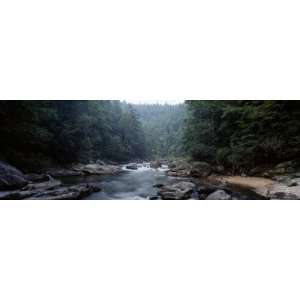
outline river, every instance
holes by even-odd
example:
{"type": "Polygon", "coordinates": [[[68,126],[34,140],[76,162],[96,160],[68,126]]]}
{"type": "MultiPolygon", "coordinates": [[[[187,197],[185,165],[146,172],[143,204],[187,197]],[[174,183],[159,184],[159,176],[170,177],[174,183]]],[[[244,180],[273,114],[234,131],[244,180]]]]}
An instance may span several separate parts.
{"type": "Polygon", "coordinates": [[[75,184],[84,182],[95,183],[99,185],[103,190],[93,194],[84,199],[97,200],[101,200],[106,199],[110,200],[117,199],[121,200],[130,199],[139,200],[148,199],[152,196],[156,196],[158,189],[153,186],[157,184],[165,184],[177,182],[180,179],[166,176],[167,166],[162,166],[162,168],[154,169],[148,164],[139,164],[137,170],[128,170],[124,165],[121,173],[114,175],[106,175],[98,176],[98,175],[83,177],[67,177],[63,179],[63,183],[68,184],[75,184]]]}
{"type": "MultiPolygon", "coordinates": [[[[167,165],[157,169],[150,168],[149,164],[139,164],[137,170],[128,170],[124,165],[121,173],[114,175],[99,175],[79,177],[66,177],[62,179],[63,183],[67,185],[82,183],[94,183],[98,185],[103,189],[99,192],[96,192],[85,198],[91,200],[105,200],[103,199],[111,200],[116,199],[123,200],[130,199],[139,200],[148,199],[157,196],[158,188],[153,187],[158,184],[172,184],[183,180],[187,182],[187,179],[167,176],[166,171],[168,170],[167,165]]],[[[232,190],[236,198],[241,199],[258,199],[256,195],[248,191],[236,190],[238,189],[232,190]]],[[[197,193],[194,193],[191,199],[197,199],[197,193]]]]}

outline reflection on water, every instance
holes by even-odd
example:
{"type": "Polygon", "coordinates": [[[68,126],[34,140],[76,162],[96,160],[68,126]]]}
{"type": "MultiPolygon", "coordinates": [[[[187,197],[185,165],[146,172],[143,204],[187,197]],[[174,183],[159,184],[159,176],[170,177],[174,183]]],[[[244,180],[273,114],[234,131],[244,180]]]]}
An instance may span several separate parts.
{"type": "MultiPolygon", "coordinates": [[[[138,165],[138,170],[128,170],[125,165],[122,169],[122,172],[116,175],[109,175],[101,176],[97,175],[93,176],[81,176],[65,177],[61,179],[65,185],[69,185],[81,183],[94,183],[103,189],[100,192],[94,193],[84,199],[98,200],[111,199],[127,200],[125,199],[148,199],[153,196],[156,196],[158,189],[152,186],[159,184],[163,184],[174,183],[182,180],[182,178],[176,178],[167,176],[166,173],[167,167],[163,166],[162,168],[156,169],[150,168],[149,164],[138,165]]],[[[262,199],[262,198],[250,191],[239,189],[234,187],[230,188],[232,197],[236,199],[244,200],[249,199],[262,199]]],[[[197,193],[193,193],[192,199],[199,199],[197,193]]]]}
{"type": "Polygon", "coordinates": [[[166,167],[155,169],[150,168],[149,165],[139,165],[138,170],[127,170],[125,166],[122,173],[116,175],[102,176],[70,177],[62,179],[65,184],[73,184],[85,182],[96,183],[102,188],[102,191],[92,194],[85,199],[100,199],[98,200],[107,199],[146,199],[157,194],[157,188],[153,187],[153,185],[171,183],[177,181],[177,179],[166,176],[165,172],[167,169],[166,167]]]}

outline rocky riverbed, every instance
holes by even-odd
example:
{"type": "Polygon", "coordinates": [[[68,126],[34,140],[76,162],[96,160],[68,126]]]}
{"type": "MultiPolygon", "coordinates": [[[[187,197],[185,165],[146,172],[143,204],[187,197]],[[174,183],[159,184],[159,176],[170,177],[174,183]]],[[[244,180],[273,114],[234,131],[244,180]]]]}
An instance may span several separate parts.
{"type": "Polygon", "coordinates": [[[268,170],[268,174],[258,174],[254,176],[234,176],[227,174],[221,166],[212,166],[205,162],[188,162],[184,160],[176,160],[172,161],[157,161],[132,163],[125,165],[107,164],[101,161],[88,164],[74,164],[65,168],[54,168],[33,174],[24,174],[16,168],[4,162],[0,162],[0,199],[136,199],[143,199],[182,200],[186,199],[221,200],[256,199],[300,199],[300,174],[291,162],[277,166],[272,170],[268,170]]]}

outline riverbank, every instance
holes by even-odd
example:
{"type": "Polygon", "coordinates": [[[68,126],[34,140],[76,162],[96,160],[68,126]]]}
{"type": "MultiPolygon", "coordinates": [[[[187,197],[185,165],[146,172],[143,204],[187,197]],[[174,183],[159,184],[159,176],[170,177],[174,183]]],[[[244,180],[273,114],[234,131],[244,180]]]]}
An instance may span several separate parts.
{"type": "Polygon", "coordinates": [[[282,199],[287,200],[296,199],[300,199],[300,167],[297,162],[289,161],[281,163],[272,167],[264,167],[260,166],[250,170],[248,174],[234,175],[230,174],[230,171],[226,171],[223,166],[212,166],[205,162],[188,162],[184,160],[170,162],[169,175],[176,176],[191,177],[200,180],[200,181],[209,185],[219,186],[221,188],[239,188],[249,190],[266,199],[282,199]],[[252,177],[248,175],[253,173],[252,177]]]}
{"type": "Polygon", "coordinates": [[[219,166],[212,166],[205,162],[189,162],[185,160],[177,160],[167,161],[159,161],[131,163],[126,165],[108,164],[100,161],[90,164],[73,164],[68,167],[61,168],[57,167],[33,174],[23,174],[19,169],[0,161],[0,199],[98,199],[136,199],[178,199],[227,200],[250,199],[300,199],[300,173],[295,169],[291,170],[291,163],[286,163],[287,170],[281,166],[269,171],[264,170],[265,177],[261,176],[231,175],[219,166]],[[265,178],[267,173],[270,178],[265,178]],[[270,174],[274,174],[271,178],[270,174]]]}

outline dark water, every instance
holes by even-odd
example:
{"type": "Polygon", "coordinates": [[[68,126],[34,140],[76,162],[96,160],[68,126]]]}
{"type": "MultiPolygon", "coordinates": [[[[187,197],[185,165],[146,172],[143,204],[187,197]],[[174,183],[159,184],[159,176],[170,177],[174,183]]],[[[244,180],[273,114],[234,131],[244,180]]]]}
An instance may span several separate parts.
{"type": "Polygon", "coordinates": [[[171,183],[178,181],[178,179],[169,177],[165,174],[166,168],[153,169],[148,166],[143,166],[136,170],[127,170],[124,168],[122,173],[116,175],[102,176],[73,177],[69,177],[62,179],[65,184],[74,184],[86,182],[95,183],[101,187],[102,191],[93,194],[86,198],[87,199],[101,200],[104,199],[148,199],[152,196],[157,196],[157,188],[153,187],[153,185],[171,183]]]}
{"type": "MultiPolygon", "coordinates": [[[[152,187],[157,184],[162,184],[175,183],[182,180],[187,181],[189,179],[176,178],[167,176],[165,172],[167,170],[166,166],[159,169],[151,169],[148,164],[144,166],[139,166],[138,170],[128,170],[124,167],[122,172],[116,175],[94,176],[87,176],[83,177],[79,176],[75,176],[62,178],[63,183],[67,185],[82,183],[92,183],[96,184],[102,188],[101,192],[94,193],[84,199],[96,200],[113,199],[125,200],[128,199],[133,199],[137,200],[142,199],[148,199],[152,196],[156,196],[159,188],[152,187]]],[[[257,195],[250,191],[235,188],[231,188],[230,192],[234,198],[243,200],[244,199],[261,199],[257,195]]],[[[197,193],[193,193],[192,199],[198,199],[197,193]]]]}

